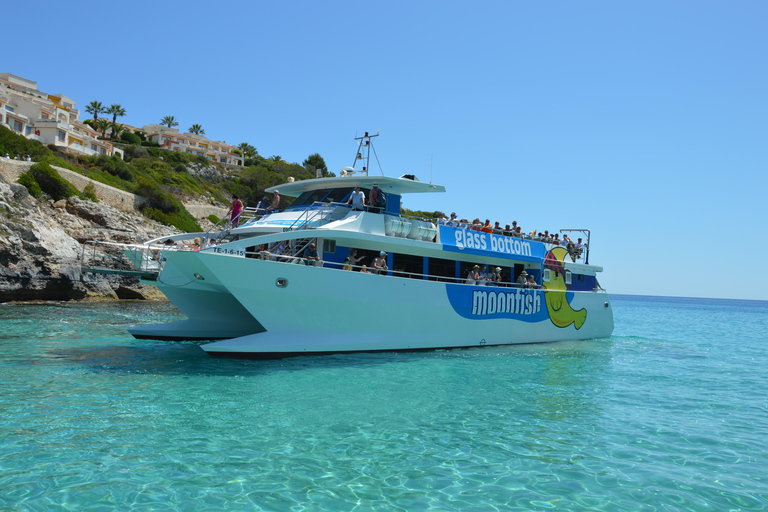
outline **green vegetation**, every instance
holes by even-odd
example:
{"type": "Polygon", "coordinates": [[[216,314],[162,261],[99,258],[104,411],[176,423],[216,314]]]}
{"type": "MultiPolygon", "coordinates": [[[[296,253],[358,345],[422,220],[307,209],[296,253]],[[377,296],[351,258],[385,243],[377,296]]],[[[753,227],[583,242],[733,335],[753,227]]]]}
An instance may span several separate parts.
{"type": "MultiPolygon", "coordinates": [[[[229,167],[192,154],[168,151],[158,148],[156,143],[141,141],[141,135],[124,132],[113,142],[124,150],[125,161],[116,156],[96,155],[90,156],[82,155],[74,156],[55,146],[47,147],[36,141],[28,140],[0,126],[0,156],[30,155],[37,164],[33,167],[37,171],[25,174],[19,182],[26,186],[32,195],[39,197],[44,193],[56,199],[78,193],[72,186],[63,187],[51,165],[67,168],[101,183],[145,197],[147,201],[141,208],[142,213],[153,219],[176,227],[185,231],[197,231],[201,229],[182,204],[181,200],[203,196],[228,205],[232,194],[238,194],[246,206],[255,206],[265,194],[265,189],[288,181],[289,176],[299,180],[315,178],[315,169],[323,169],[323,174],[329,177],[324,160],[318,153],[311,154],[302,164],[284,162],[280,156],[265,158],[258,154],[255,147],[244,142],[238,146],[246,159],[246,167],[229,167]],[[215,167],[219,173],[204,173],[209,176],[219,174],[216,178],[204,178],[196,176],[195,169],[215,167]]],[[[80,194],[82,198],[95,199],[95,190],[91,187],[80,194]]],[[[172,116],[165,116],[164,124],[176,122],[172,116]]],[[[286,206],[292,199],[286,197],[282,206],[286,206]]],[[[218,222],[218,218],[210,216],[211,222],[218,222]]],[[[110,123],[107,119],[97,119],[110,123]]]]}
{"type": "Polygon", "coordinates": [[[205,131],[200,124],[193,124],[188,130],[188,132],[193,134],[204,135],[205,131]]]}
{"type": "Polygon", "coordinates": [[[77,190],[67,181],[60,176],[56,170],[46,163],[38,163],[31,166],[30,170],[23,174],[19,181],[21,183],[24,177],[23,183],[34,197],[40,197],[38,190],[48,195],[56,201],[70,197],[75,195],[79,195],[77,190]],[[34,181],[38,186],[36,189],[30,181],[34,181]],[[28,183],[33,186],[27,186],[28,183]]]}
{"type": "Polygon", "coordinates": [[[164,116],[161,121],[160,125],[166,125],[170,128],[174,127],[179,125],[180,124],[176,121],[174,116],[164,116]]]}

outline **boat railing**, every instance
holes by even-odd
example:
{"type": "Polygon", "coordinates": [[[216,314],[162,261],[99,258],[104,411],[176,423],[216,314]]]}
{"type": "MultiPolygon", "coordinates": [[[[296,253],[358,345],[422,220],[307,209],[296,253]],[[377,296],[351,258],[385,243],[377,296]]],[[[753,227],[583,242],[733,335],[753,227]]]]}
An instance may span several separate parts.
{"type": "MultiPolygon", "coordinates": [[[[302,256],[303,248],[299,250],[283,253],[274,253],[268,250],[260,251],[247,251],[245,257],[266,260],[280,263],[293,264],[300,264],[344,271],[353,271],[377,275],[382,275],[410,279],[435,281],[444,283],[463,284],[474,286],[484,286],[490,288],[505,288],[526,289],[547,290],[539,284],[531,285],[525,285],[507,281],[474,281],[467,278],[460,278],[414,272],[398,269],[382,271],[365,265],[357,265],[321,260],[316,261],[308,260],[302,256]]],[[[607,293],[604,288],[600,287],[592,290],[549,290],[552,291],[602,293],[607,293]]],[[[308,242],[301,247],[307,247],[308,242]]]]}
{"type": "Polygon", "coordinates": [[[88,274],[107,274],[135,276],[151,280],[155,279],[162,269],[164,261],[160,254],[163,246],[159,244],[128,244],[100,241],[87,241],[82,244],[81,262],[81,275],[88,274]]]}

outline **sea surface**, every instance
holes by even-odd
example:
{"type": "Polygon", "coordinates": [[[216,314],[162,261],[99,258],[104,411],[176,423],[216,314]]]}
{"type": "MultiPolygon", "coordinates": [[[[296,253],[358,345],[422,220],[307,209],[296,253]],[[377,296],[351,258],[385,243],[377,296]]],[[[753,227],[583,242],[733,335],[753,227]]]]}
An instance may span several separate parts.
{"type": "Polygon", "coordinates": [[[263,362],[210,358],[194,343],[135,340],[125,331],[129,327],[181,318],[170,303],[69,303],[0,306],[0,511],[208,510],[321,511],[695,511],[768,510],[768,302],[626,296],[612,296],[616,327],[612,337],[590,341],[434,352],[306,357],[263,362]]]}

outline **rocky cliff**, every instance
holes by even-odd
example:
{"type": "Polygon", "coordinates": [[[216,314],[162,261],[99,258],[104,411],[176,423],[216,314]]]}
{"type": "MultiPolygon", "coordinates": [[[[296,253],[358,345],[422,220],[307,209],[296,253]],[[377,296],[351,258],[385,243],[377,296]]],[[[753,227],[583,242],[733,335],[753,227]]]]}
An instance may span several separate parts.
{"type": "Polygon", "coordinates": [[[0,302],[40,300],[63,300],[164,299],[163,295],[155,287],[140,284],[137,278],[101,275],[81,275],[80,262],[82,251],[81,243],[88,240],[98,240],[131,243],[176,233],[176,229],[152,221],[136,213],[124,211],[103,202],[84,201],[77,198],[57,202],[38,200],[29,195],[26,188],[19,184],[0,181],[0,302]]]}

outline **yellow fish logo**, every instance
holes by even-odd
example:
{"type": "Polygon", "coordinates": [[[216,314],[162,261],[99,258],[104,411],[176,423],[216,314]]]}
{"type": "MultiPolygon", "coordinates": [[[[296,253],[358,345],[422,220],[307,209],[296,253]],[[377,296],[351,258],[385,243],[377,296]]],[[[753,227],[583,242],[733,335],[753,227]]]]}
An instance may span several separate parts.
{"type": "Polygon", "coordinates": [[[567,301],[566,294],[567,289],[564,278],[563,260],[568,253],[566,249],[561,247],[556,247],[547,253],[544,264],[545,268],[550,269],[550,281],[542,284],[542,289],[545,290],[545,299],[550,319],[555,326],[562,328],[568,327],[572,323],[578,331],[584,323],[588,312],[583,308],[577,311],[573,309],[567,301]]]}

